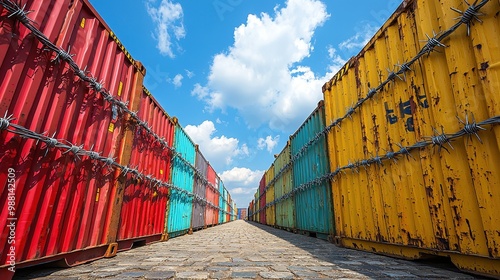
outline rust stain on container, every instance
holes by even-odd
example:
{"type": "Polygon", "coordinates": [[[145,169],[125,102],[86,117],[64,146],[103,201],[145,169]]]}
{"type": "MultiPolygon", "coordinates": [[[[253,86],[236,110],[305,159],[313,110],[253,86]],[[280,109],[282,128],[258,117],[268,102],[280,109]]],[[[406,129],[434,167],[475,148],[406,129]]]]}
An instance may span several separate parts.
{"type": "Polygon", "coordinates": [[[346,115],[346,108],[355,107],[354,113],[340,121],[341,129],[334,125],[328,134],[329,156],[331,171],[354,162],[360,164],[370,159],[372,163],[340,176],[332,184],[337,234],[344,246],[416,259],[422,254],[448,255],[459,268],[477,273],[499,276],[500,263],[498,226],[500,218],[497,214],[500,202],[500,169],[500,127],[496,126],[483,130],[471,134],[448,143],[445,137],[477,122],[497,117],[500,113],[499,91],[500,71],[496,66],[500,60],[500,26],[497,15],[500,5],[497,1],[475,2],[482,14],[479,21],[453,28],[458,23],[456,10],[464,11],[471,8],[462,0],[445,1],[407,0],[401,5],[360,52],[323,86],[327,126],[346,115]],[[425,140],[433,143],[405,154],[404,147],[409,147],[425,140]],[[395,152],[402,152],[406,158],[391,160],[395,152]],[[364,143],[362,147],[351,143],[364,143]],[[383,156],[385,161],[377,161],[383,156]]]}

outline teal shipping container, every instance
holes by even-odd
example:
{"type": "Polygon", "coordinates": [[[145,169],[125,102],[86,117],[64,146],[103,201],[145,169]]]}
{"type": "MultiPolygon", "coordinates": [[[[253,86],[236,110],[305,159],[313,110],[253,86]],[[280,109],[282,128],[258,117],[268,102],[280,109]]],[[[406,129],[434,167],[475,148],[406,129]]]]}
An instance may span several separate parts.
{"type": "Polygon", "coordinates": [[[224,211],[222,211],[226,208],[225,195],[224,190],[225,192],[225,188],[223,183],[222,180],[219,180],[219,190],[220,194],[219,199],[219,224],[220,224],[224,223],[225,215],[224,211]]]}
{"type": "Polygon", "coordinates": [[[326,239],[333,238],[334,234],[332,196],[330,185],[328,180],[321,180],[319,179],[330,172],[328,157],[325,156],[327,152],[327,144],[325,136],[322,132],[325,127],[324,103],[321,101],[316,108],[299,128],[290,138],[291,142],[291,151],[293,167],[293,185],[296,215],[296,227],[299,232],[306,234],[315,235],[319,238],[326,239]]]}
{"type": "Polygon", "coordinates": [[[276,204],[276,226],[283,229],[291,230],[295,230],[295,209],[294,198],[290,194],[292,190],[293,181],[292,183],[293,172],[289,165],[291,161],[290,146],[290,140],[277,157],[274,163],[274,173],[276,177],[276,181],[274,186],[275,198],[278,202],[276,204]]]}
{"type": "Polygon", "coordinates": [[[225,204],[225,208],[224,210],[226,211],[224,217],[224,221],[222,222],[227,223],[229,220],[228,221],[229,204],[228,193],[227,189],[224,189],[224,196],[225,204]]]}
{"type": "Polygon", "coordinates": [[[191,228],[191,226],[193,203],[193,197],[187,194],[193,194],[194,177],[195,173],[192,167],[195,163],[196,152],[195,145],[178,122],[176,118],[174,118],[175,125],[174,142],[174,148],[178,155],[179,156],[174,156],[172,163],[172,185],[185,191],[176,190],[175,188],[171,188],[171,195],[169,200],[167,230],[170,238],[187,233],[191,228]]]}

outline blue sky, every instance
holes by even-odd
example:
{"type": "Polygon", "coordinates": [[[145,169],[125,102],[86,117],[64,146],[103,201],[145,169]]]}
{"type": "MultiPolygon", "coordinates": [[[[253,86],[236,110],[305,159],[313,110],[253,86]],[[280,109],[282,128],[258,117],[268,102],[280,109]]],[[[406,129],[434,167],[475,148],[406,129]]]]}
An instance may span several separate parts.
{"type": "Polygon", "coordinates": [[[357,53],[400,4],[400,0],[327,1],[311,0],[253,0],[180,1],[176,0],[122,0],[118,6],[116,1],[89,0],[135,59],[141,61],[147,69],[145,84],[169,115],[176,116],[193,140],[200,145],[201,151],[214,167],[239,207],[248,207],[263,172],[267,170],[288,139],[297,129],[322,98],[321,88],[349,58],[357,53]]]}

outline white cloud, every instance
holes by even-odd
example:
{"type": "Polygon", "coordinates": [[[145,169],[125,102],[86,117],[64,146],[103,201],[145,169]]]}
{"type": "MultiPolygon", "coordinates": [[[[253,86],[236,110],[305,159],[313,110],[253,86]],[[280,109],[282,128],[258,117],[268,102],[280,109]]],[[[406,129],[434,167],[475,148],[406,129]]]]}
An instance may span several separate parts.
{"type": "Polygon", "coordinates": [[[331,61],[331,63],[328,68],[332,75],[328,75],[328,76],[332,76],[336,73],[344,66],[347,61],[348,60],[343,59],[339,54],[338,56],[336,49],[331,46],[328,46],[328,49],[329,57],[331,61]]]}
{"type": "Polygon", "coordinates": [[[255,127],[267,122],[273,129],[291,130],[297,127],[313,109],[322,97],[321,86],[327,81],[327,77],[316,77],[311,68],[298,65],[302,60],[310,56],[313,48],[311,42],[315,29],[323,24],[329,16],[323,3],[316,0],[288,0],[283,8],[276,7],[272,16],[265,13],[258,15],[248,15],[247,22],[236,28],[234,32],[234,43],[227,52],[217,54],[212,63],[208,80],[206,95],[197,95],[200,99],[205,100],[210,109],[219,109],[224,110],[227,106],[238,110],[250,126],[255,127]]]}
{"type": "Polygon", "coordinates": [[[191,79],[191,78],[195,76],[194,72],[190,71],[186,69],[185,70],[187,77],[191,79]]]}
{"type": "Polygon", "coordinates": [[[161,0],[160,6],[156,6],[156,0],[148,0],[146,3],[146,8],[149,15],[156,26],[153,36],[157,41],[157,47],[162,55],[168,56],[172,58],[175,57],[172,48],[172,35],[177,41],[185,37],[185,30],[183,24],[183,10],[181,5],[168,0],[161,0]]]}
{"type": "Polygon", "coordinates": [[[212,136],[216,131],[215,124],[211,121],[206,120],[201,124],[197,126],[189,125],[185,127],[185,131],[192,139],[195,143],[199,145],[201,151],[205,157],[211,164],[215,170],[220,170],[231,164],[236,157],[245,157],[249,155],[249,150],[246,144],[239,145],[239,139],[233,138],[229,138],[225,136],[212,136]]]}
{"type": "Polygon", "coordinates": [[[379,28],[373,26],[369,24],[365,24],[361,29],[357,31],[355,35],[340,43],[339,46],[340,49],[358,51],[366,45],[376,32],[379,28]]]}
{"type": "Polygon", "coordinates": [[[182,86],[182,82],[183,76],[181,74],[177,74],[172,80],[172,84],[177,88],[180,88],[178,87],[182,86]]]}
{"type": "Polygon", "coordinates": [[[265,171],[261,170],[252,170],[248,168],[242,167],[236,167],[225,171],[220,174],[219,175],[221,179],[239,208],[248,207],[249,197],[251,197],[250,200],[252,199],[254,194],[265,171]]]}
{"type": "MultiPolygon", "coordinates": [[[[239,193],[243,193],[249,190],[255,190],[258,186],[261,179],[265,171],[257,170],[252,170],[248,168],[242,167],[235,167],[230,170],[226,170],[220,174],[220,177],[228,189],[240,188],[239,193]]],[[[230,192],[232,195],[233,193],[232,189],[230,192]]]]}
{"type": "Polygon", "coordinates": [[[258,149],[263,150],[263,149],[267,149],[267,150],[270,154],[274,148],[278,143],[280,138],[279,135],[278,135],[273,138],[272,136],[268,136],[264,139],[265,138],[259,138],[258,141],[258,149]]]}
{"type": "Polygon", "coordinates": [[[256,187],[252,188],[235,188],[230,190],[231,195],[246,194],[252,194],[256,191],[256,187]]]}
{"type": "Polygon", "coordinates": [[[191,91],[191,95],[196,97],[201,100],[209,96],[209,89],[206,87],[201,86],[199,83],[196,83],[193,90],[191,91]]]}

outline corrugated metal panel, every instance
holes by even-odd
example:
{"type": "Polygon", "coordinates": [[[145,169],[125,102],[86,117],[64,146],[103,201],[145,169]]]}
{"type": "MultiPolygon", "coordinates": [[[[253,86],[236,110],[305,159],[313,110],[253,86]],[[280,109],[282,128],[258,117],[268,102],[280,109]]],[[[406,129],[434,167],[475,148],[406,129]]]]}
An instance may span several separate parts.
{"type": "MultiPolygon", "coordinates": [[[[194,194],[199,196],[201,198],[206,199],[207,186],[204,180],[208,178],[207,170],[208,168],[208,163],[199,150],[197,145],[196,158],[196,162],[195,167],[200,171],[200,175],[205,176],[202,178],[196,177],[194,185],[194,194]]],[[[205,220],[206,204],[197,200],[193,202],[193,206],[192,227],[194,229],[199,229],[205,227],[205,220]]]]}
{"type": "Polygon", "coordinates": [[[255,222],[260,222],[260,203],[259,199],[260,195],[260,191],[258,187],[254,196],[255,203],[254,205],[255,209],[254,213],[255,217],[255,222]]]}
{"type": "MultiPolygon", "coordinates": [[[[268,204],[274,201],[275,197],[275,184],[273,183],[269,183],[273,181],[275,175],[274,170],[274,164],[265,172],[266,181],[269,185],[267,186],[268,188],[266,192],[266,204],[268,204]]],[[[267,207],[266,210],[266,224],[269,225],[274,226],[276,223],[276,208],[274,204],[272,205],[267,207]]]]}
{"type": "MultiPolygon", "coordinates": [[[[357,168],[359,173],[347,171],[332,183],[338,233],[345,246],[410,258],[419,258],[423,254],[436,254],[450,257],[455,264],[463,269],[496,276],[500,276],[500,218],[498,214],[500,202],[500,140],[500,127],[487,124],[498,124],[500,77],[500,24],[498,14],[500,7],[499,1],[483,1],[478,4],[481,22],[474,20],[470,25],[470,37],[466,24],[455,28],[462,21],[454,19],[461,15],[451,8],[466,11],[468,7],[464,1],[429,1],[420,0],[404,2],[362,51],[345,66],[324,88],[327,124],[341,118],[341,128],[333,127],[329,135],[331,171],[341,167],[354,168],[353,163],[363,164],[364,168],[357,168]],[[351,118],[345,118],[346,109],[356,104],[351,118]],[[426,41],[434,32],[438,32],[437,39],[426,41]],[[456,136],[450,147],[447,142],[452,134],[456,136]],[[487,130],[478,129],[476,122],[487,130]],[[436,43],[438,38],[446,48],[436,43]],[[386,71],[399,71],[398,75],[386,71]]],[[[474,13],[474,8],[469,8],[466,16],[474,13]]]]}
{"type": "Polygon", "coordinates": [[[259,196],[260,194],[259,201],[259,211],[260,209],[259,216],[259,222],[262,224],[266,224],[267,220],[266,219],[266,197],[265,190],[264,190],[266,185],[265,174],[263,174],[259,184],[259,196]]]}
{"type": "MultiPolygon", "coordinates": [[[[0,204],[6,206],[8,197],[8,168],[12,168],[15,176],[15,216],[11,215],[4,206],[0,211],[1,236],[0,241],[0,278],[9,279],[12,275],[6,273],[7,256],[11,245],[6,241],[9,235],[8,218],[16,218],[16,268],[62,258],[70,265],[104,256],[109,244],[115,242],[117,229],[110,224],[119,221],[120,205],[115,183],[118,175],[87,156],[76,157],[73,152],[48,147],[44,143],[20,137],[7,131],[0,131],[0,166],[4,167],[0,175],[0,204]]],[[[21,23],[14,20],[17,16],[7,17],[7,11],[0,7],[0,32],[3,43],[0,47],[0,116],[12,114],[15,119],[11,122],[37,133],[49,135],[60,142],[82,145],[82,149],[97,151],[105,156],[116,157],[116,161],[124,163],[121,153],[124,114],[114,114],[112,106],[84,82],[79,80],[66,62],[52,63],[54,52],[44,50],[45,46],[21,23]]],[[[80,68],[85,67],[97,80],[102,81],[114,96],[120,95],[122,101],[129,101],[134,93],[139,93],[143,74],[138,71],[110,35],[109,30],[86,1],[38,1],[23,1],[37,28],[59,47],[67,49],[71,46],[72,58],[80,68]],[[80,24],[85,17],[86,25],[80,24]]]]}
{"type": "MultiPolygon", "coordinates": [[[[278,175],[275,184],[275,198],[279,199],[291,193],[293,183],[292,179],[293,169],[287,167],[291,160],[290,147],[290,141],[287,141],[287,144],[278,156],[274,163],[274,173],[278,175]],[[286,170],[283,173],[282,170],[286,170]],[[280,172],[282,172],[280,176],[280,172]]],[[[276,204],[276,225],[288,229],[295,229],[295,206],[293,197],[287,197],[276,204]]]]}
{"type": "MultiPolygon", "coordinates": [[[[207,168],[207,178],[210,184],[206,187],[206,199],[214,205],[219,205],[219,199],[217,194],[217,190],[213,187],[219,185],[216,182],[216,173],[210,164],[207,168]]],[[[218,224],[218,219],[217,215],[216,215],[219,211],[209,205],[207,205],[205,211],[205,222],[206,226],[210,226],[218,224]]]]}
{"type": "Polygon", "coordinates": [[[334,234],[332,202],[331,189],[328,182],[323,181],[318,184],[311,184],[316,180],[322,177],[330,172],[328,158],[324,156],[327,154],[326,138],[324,134],[319,135],[319,139],[311,145],[301,154],[298,153],[325,128],[324,107],[322,101],[318,106],[305,121],[297,131],[290,137],[292,157],[297,158],[293,162],[293,189],[298,191],[294,194],[296,215],[296,225],[297,229],[311,233],[315,233],[319,237],[326,239],[330,235],[334,234]]]}
{"type": "Polygon", "coordinates": [[[218,223],[220,224],[224,223],[225,215],[222,209],[225,209],[226,204],[225,199],[225,188],[223,183],[220,179],[219,181],[219,194],[220,192],[219,201],[219,218],[218,223]]]}
{"type": "Polygon", "coordinates": [[[246,208],[237,208],[237,219],[247,219],[248,209],[246,208]]]}
{"type": "MultiPolygon", "coordinates": [[[[122,207],[118,229],[118,236],[119,250],[130,249],[135,241],[139,240],[149,242],[161,240],[164,233],[165,218],[168,198],[168,189],[164,187],[152,187],[149,181],[136,179],[129,177],[125,182],[125,186],[122,207]]],[[[131,150],[130,166],[134,166],[139,170],[147,170],[148,174],[164,182],[170,182],[172,152],[165,148],[141,127],[135,123],[132,147],[125,147],[126,150],[131,150]]],[[[142,92],[138,117],[146,122],[172,148],[174,137],[174,124],[164,110],[145,88],[142,92]]]]}
{"type": "MultiPolygon", "coordinates": [[[[171,189],[170,193],[168,218],[168,223],[167,227],[169,236],[172,237],[186,233],[191,228],[192,212],[192,203],[193,199],[185,193],[174,189],[171,189]]],[[[193,192],[194,176],[194,169],[185,162],[181,160],[179,156],[175,156],[172,165],[172,184],[177,187],[191,193],[193,192]]],[[[176,118],[174,118],[175,126],[174,147],[177,153],[181,155],[183,159],[191,165],[194,165],[196,156],[195,145],[178,122],[176,118]]]]}
{"type": "Polygon", "coordinates": [[[250,221],[254,221],[254,209],[255,211],[254,202],[255,204],[254,200],[252,200],[249,205],[248,211],[247,213],[249,222],[250,221]]]}

